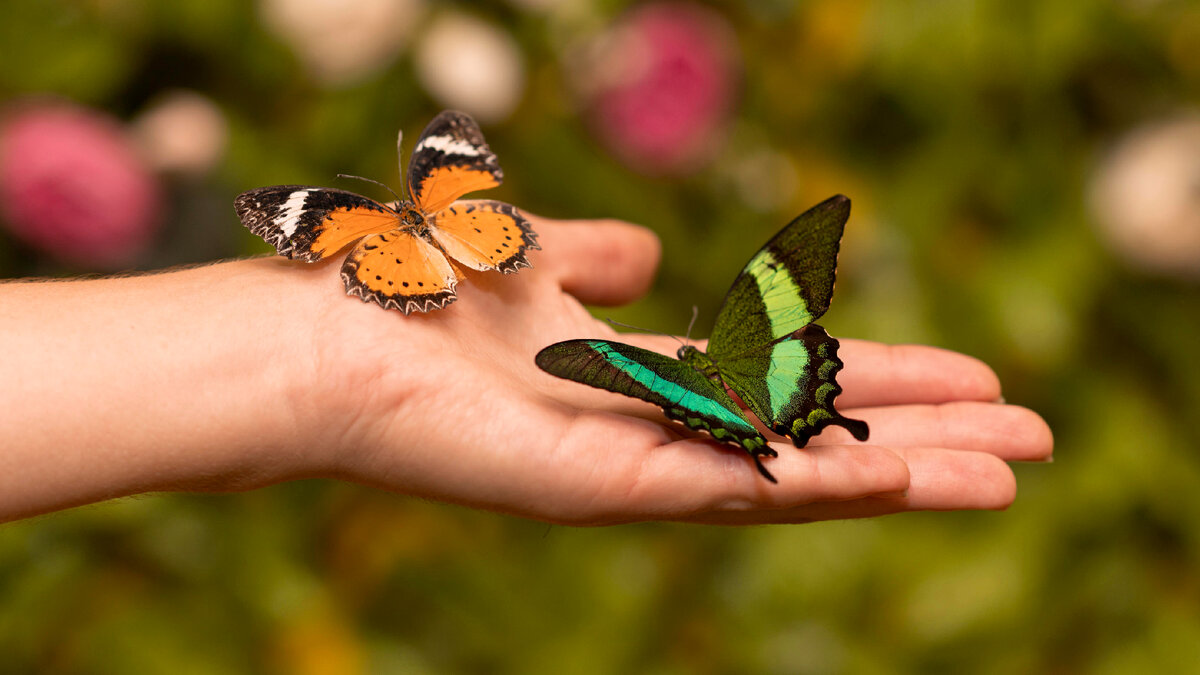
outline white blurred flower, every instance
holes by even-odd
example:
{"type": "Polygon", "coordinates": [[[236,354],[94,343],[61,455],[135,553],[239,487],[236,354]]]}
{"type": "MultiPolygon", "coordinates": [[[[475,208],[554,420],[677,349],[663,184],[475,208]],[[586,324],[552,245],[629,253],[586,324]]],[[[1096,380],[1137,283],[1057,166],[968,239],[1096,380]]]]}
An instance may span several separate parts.
{"type": "Polygon", "coordinates": [[[228,138],[227,122],[221,110],[211,99],[192,91],[178,90],[167,94],[152,102],[148,108],[139,115],[132,125],[132,134],[146,160],[156,170],[187,175],[198,175],[210,171],[224,155],[228,138]]]}
{"type": "Polygon", "coordinates": [[[525,86],[524,66],[519,47],[511,36],[493,25],[475,17],[456,12],[448,12],[441,16],[423,32],[415,54],[417,75],[428,92],[444,106],[465,111],[484,124],[505,120],[520,102],[525,86]]]}
{"type": "Polygon", "coordinates": [[[330,84],[350,83],[387,65],[396,57],[414,28],[424,7],[423,0],[262,0],[262,13],[265,24],[288,43],[318,79],[330,84]]]}
{"type": "Polygon", "coordinates": [[[1090,204],[1096,220],[1112,249],[1135,265],[1149,270],[1200,280],[1200,111],[1169,120],[1148,124],[1128,134],[1116,147],[1098,169],[1090,188],[1090,204]]]}

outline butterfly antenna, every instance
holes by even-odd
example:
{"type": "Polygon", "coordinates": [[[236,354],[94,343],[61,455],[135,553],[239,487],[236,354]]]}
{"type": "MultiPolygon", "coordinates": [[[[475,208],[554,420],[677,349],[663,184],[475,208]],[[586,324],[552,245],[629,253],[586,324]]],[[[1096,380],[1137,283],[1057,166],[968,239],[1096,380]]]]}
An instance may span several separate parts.
{"type": "Polygon", "coordinates": [[[356,179],[375,184],[382,187],[394,196],[400,202],[405,201],[398,195],[387,185],[372,179],[354,175],[344,174],[337,174],[337,178],[349,178],[356,179]]]}
{"type": "Polygon", "coordinates": [[[697,305],[693,305],[693,311],[691,319],[688,325],[687,331],[685,334],[685,341],[690,343],[690,334],[693,327],[697,319],[699,310],[697,305]]]}
{"type": "Polygon", "coordinates": [[[405,179],[403,157],[402,147],[403,133],[402,129],[398,131],[397,142],[397,149],[398,163],[400,178],[400,187],[403,192],[405,188],[405,179]]]}
{"type": "Polygon", "coordinates": [[[632,325],[617,321],[611,318],[605,318],[609,323],[617,326],[645,333],[653,334],[674,339],[681,342],[681,344],[686,344],[681,341],[675,336],[658,331],[637,326],[632,325]]]}

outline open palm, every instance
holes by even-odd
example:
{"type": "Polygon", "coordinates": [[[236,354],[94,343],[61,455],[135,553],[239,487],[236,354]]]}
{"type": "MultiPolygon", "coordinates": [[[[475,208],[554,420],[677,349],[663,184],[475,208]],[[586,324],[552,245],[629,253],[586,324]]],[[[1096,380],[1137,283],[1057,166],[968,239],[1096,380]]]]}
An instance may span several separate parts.
{"type": "MultiPolygon", "coordinates": [[[[588,525],[647,520],[680,520],[721,523],[795,522],[876,515],[918,509],[1004,508],[1015,498],[1015,481],[1005,461],[1048,460],[1053,442],[1045,423],[1032,411],[999,403],[1000,386],[993,372],[975,359],[941,349],[842,340],[841,410],[871,425],[870,443],[857,443],[841,428],[830,428],[799,450],[780,437],[769,436],[780,457],[767,461],[779,484],[765,482],[744,452],[669,422],[655,406],[551,377],[535,367],[534,356],[543,346],[572,337],[614,337],[613,329],[589,315],[580,302],[609,305],[632,301],[647,289],[658,259],[658,241],[642,228],[609,221],[558,222],[531,217],[544,250],[531,256],[535,266],[516,275],[472,274],[459,285],[459,300],[441,311],[408,317],[341,297],[330,289],[313,317],[314,384],[310,408],[320,420],[321,465],[315,471],[397,491],[555,522],[588,525]]],[[[671,354],[678,345],[666,337],[624,336],[623,341],[671,354]]],[[[314,273],[333,286],[336,268],[325,265],[314,273]]]]}

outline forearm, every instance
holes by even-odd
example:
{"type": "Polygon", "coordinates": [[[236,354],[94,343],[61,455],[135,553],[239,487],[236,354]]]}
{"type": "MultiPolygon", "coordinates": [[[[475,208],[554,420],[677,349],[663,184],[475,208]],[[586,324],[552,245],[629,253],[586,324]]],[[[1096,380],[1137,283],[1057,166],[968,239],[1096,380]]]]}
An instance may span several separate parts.
{"type": "Polygon", "coordinates": [[[312,357],[311,338],[300,319],[310,298],[311,277],[276,259],[256,259],[137,277],[57,282],[20,282],[0,285],[0,419],[0,521],[108,498],[156,490],[238,490],[285,479],[305,465],[295,454],[298,436],[308,431],[297,407],[312,357]]]}

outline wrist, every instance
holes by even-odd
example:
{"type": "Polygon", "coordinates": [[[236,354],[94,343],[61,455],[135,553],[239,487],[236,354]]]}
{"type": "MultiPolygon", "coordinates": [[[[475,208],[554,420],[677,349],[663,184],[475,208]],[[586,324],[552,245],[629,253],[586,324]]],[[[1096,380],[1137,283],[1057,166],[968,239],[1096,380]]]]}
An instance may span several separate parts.
{"type": "Polygon", "coordinates": [[[314,395],[313,306],[325,301],[328,283],[317,285],[317,276],[329,273],[273,258],[229,262],[151,275],[82,281],[17,283],[0,286],[0,346],[13,357],[0,366],[7,387],[0,397],[6,437],[0,457],[0,520],[149,491],[178,490],[242,490],[320,472],[320,408],[314,395]]]}
{"type": "Polygon", "coordinates": [[[185,482],[175,488],[222,491],[247,490],[292,479],[327,475],[327,450],[333,443],[321,382],[321,350],[317,347],[320,316],[328,302],[330,283],[336,284],[336,264],[307,265],[272,257],[233,261],[182,272],[178,282],[197,290],[195,321],[187,330],[196,332],[198,352],[184,368],[194,372],[180,375],[203,386],[193,391],[200,410],[216,423],[203,442],[208,464],[200,473],[183,466],[185,482]]]}

